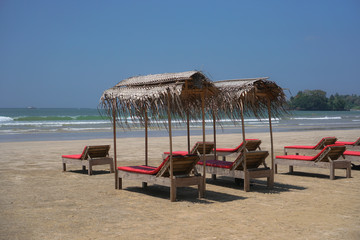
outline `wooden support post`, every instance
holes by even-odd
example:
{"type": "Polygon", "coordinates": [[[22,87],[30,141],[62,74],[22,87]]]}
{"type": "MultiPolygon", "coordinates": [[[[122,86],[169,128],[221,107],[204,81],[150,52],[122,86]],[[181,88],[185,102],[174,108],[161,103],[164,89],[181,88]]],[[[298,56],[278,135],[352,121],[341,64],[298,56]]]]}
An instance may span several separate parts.
{"type": "Polygon", "coordinates": [[[202,158],[203,164],[203,190],[202,197],[204,197],[206,189],[206,164],[205,149],[205,140],[206,142],[205,133],[205,103],[204,92],[201,93],[202,109],[202,122],[203,140],[203,154],[202,158]]]}
{"type": "Polygon", "coordinates": [[[176,200],[176,188],[175,181],[173,173],[173,166],[172,139],[171,117],[171,110],[170,112],[171,106],[170,108],[171,101],[170,97],[171,98],[170,92],[168,89],[168,97],[167,101],[168,109],[167,108],[168,120],[169,141],[170,153],[170,179],[171,183],[170,190],[170,198],[171,202],[177,201],[176,200]]]}
{"type": "Polygon", "coordinates": [[[272,126],[271,117],[271,103],[269,98],[268,101],[268,107],[269,123],[270,132],[271,148],[271,169],[274,170],[274,155],[273,138],[272,126]]]}
{"type": "MultiPolygon", "coordinates": [[[[212,112],[213,118],[213,131],[214,147],[214,159],[217,160],[217,152],[216,147],[217,149],[216,140],[216,119],[215,114],[216,113],[212,112]]],[[[214,180],[216,180],[216,174],[212,174],[211,177],[214,180]]]]}
{"type": "Polygon", "coordinates": [[[117,154],[116,137],[116,114],[117,104],[116,99],[113,99],[112,106],[113,130],[113,142],[114,148],[113,146],[114,152],[114,158],[115,178],[115,189],[119,189],[119,185],[118,184],[119,182],[118,177],[117,160],[117,154]]]}
{"type": "MultiPolygon", "coordinates": [[[[250,183],[249,174],[247,168],[246,154],[247,150],[245,146],[242,151],[243,151],[244,157],[243,163],[244,179],[244,191],[249,191],[250,189],[250,183]]],[[[243,143],[246,147],[245,127],[245,125],[243,113],[243,102],[241,102],[241,112],[242,130],[243,143]]]]}
{"type": "Polygon", "coordinates": [[[190,147],[191,149],[190,144],[190,118],[188,110],[186,114],[187,116],[187,142],[188,150],[188,154],[190,154],[190,147]]]}
{"type": "Polygon", "coordinates": [[[147,109],[145,109],[145,165],[148,166],[148,118],[147,109]]]}
{"type": "Polygon", "coordinates": [[[213,118],[213,134],[214,138],[213,136],[214,142],[214,159],[217,160],[217,152],[216,147],[217,149],[216,138],[216,117],[214,112],[212,112],[213,118]]]}

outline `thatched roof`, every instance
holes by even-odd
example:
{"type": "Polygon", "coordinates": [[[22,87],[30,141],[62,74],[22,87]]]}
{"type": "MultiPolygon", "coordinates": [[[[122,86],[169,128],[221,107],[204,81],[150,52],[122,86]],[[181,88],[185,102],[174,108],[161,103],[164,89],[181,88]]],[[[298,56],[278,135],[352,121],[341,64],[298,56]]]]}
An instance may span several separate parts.
{"type": "Polygon", "coordinates": [[[131,77],[121,81],[113,87],[105,91],[101,98],[101,106],[107,110],[110,115],[113,107],[113,101],[115,100],[117,104],[116,111],[119,117],[118,121],[122,127],[126,122],[125,116],[138,119],[144,123],[145,112],[149,112],[152,116],[152,120],[161,120],[167,115],[168,103],[167,99],[170,97],[171,101],[170,106],[172,115],[184,119],[186,111],[195,119],[200,117],[201,111],[199,111],[201,104],[201,94],[203,93],[205,98],[212,96],[217,90],[212,83],[202,72],[196,71],[190,71],[186,72],[157,74],[142,76],[131,77]]]}
{"type": "Polygon", "coordinates": [[[123,80],[114,86],[104,92],[101,98],[101,107],[107,110],[108,115],[112,115],[113,101],[116,100],[116,114],[119,116],[117,120],[121,127],[127,126],[127,117],[136,118],[140,123],[144,123],[145,112],[149,113],[152,122],[164,121],[167,115],[168,104],[167,100],[170,96],[171,102],[170,101],[171,114],[178,119],[185,119],[188,112],[192,119],[197,119],[201,118],[201,94],[203,94],[206,101],[206,108],[216,114],[219,112],[224,113],[233,118],[239,118],[241,106],[244,106],[244,110],[245,114],[253,114],[257,117],[262,117],[267,116],[268,104],[270,100],[272,116],[279,116],[285,112],[285,107],[286,101],[284,92],[275,82],[269,81],[267,77],[259,78],[227,80],[212,82],[201,72],[197,71],[188,71],[186,72],[157,74],[131,77],[123,80]]]}
{"type": "Polygon", "coordinates": [[[223,111],[233,117],[238,117],[240,113],[241,105],[243,105],[245,114],[253,114],[257,117],[262,117],[267,115],[268,101],[270,101],[271,110],[273,116],[279,116],[286,112],[285,106],[286,102],[285,95],[281,87],[280,87],[274,82],[268,80],[268,77],[261,77],[263,78],[240,79],[218,81],[213,83],[219,90],[220,94],[218,94],[215,100],[218,109],[223,111]]]}

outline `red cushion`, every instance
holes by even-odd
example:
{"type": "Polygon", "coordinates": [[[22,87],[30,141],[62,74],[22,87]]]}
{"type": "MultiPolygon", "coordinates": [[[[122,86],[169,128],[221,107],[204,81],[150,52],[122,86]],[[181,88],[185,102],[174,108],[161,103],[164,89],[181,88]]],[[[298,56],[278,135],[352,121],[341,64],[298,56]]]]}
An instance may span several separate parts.
{"type": "MultiPolygon", "coordinates": [[[[184,156],[188,154],[188,152],[186,151],[173,151],[173,153],[172,151],[173,155],[180,155],[184,156]]],[[[164,154],[170,154],[170,152],[164,152],[164,154]]]]}
{"type": "Polygon", "coordinates": [[[334,137],[324,137],[326,138],[322,138],[315,146],[304,146],[300,145],[290,146],[286,146],[283,148],[299,149],[314,149],[321,144],[324,139],[329,138],[336,138],[334,137]]]}
{"type": "MultiPolygon", "coordinates": [[[[238,151],[241,146],[242,146],[243,142],[241,144],[235,148],[216,148],[216,151],[219,152],[234,152],[238,151]]],[[[244,139],[247,140],[260,140],[258,139],[244,139]]]]}
{"type": "Polygon", "coordinates": [[[328,149],[328,147],[332,146],[336,146],[334,145],[329,145],[327,146],[318,153],[317,155],[313,156],[309,156],[293,155],[286,155],[276,156],[277,159],[284,159],[297,160],[312,161],[318,158],[322,153],[328,149]]]}
{"type": "Polygon", "coordinates": [[[237,148],[216,148],[216,151],[219,152],[235,152],[239,149],[237,148]]]}
{"type": "Polygon", "coordinates": [[[126,166],[118,167],[118,170],[126,171],[130,172],[146,174],[150,174],[151,175],[156,173],[156,167],[141,165],[139,166],[126,166]]]}
{"type": "MultiPolygon", "coordinates": [[[[234,162],[223,161],[217,160],[207,160],[206,162],[206,166],[216,167],[221,168],[225,168],[230,169],[234,162]]],[[[203,165],[203,162],[201,161],[198,162],[199,165],[203,165]]]]}
{"type": "Polygon", "coordinates": [[[283,148],[298,149],[315,149],[316,146],[305,146],[299,145],[296,145],[292,146],[286,146],[283,148]]]}
{"type": "Polygon", "coordinates": [[[345,150],[344,155],[353,156],[359,156],[360,158],[360,152],[358,151],[346,151],[345,150]]]}
{"type": "Polygon", "coordinates": [[[352,145],[356,142],[351,142],[341,141],[337,141],[336,144],[343,145],[352,145]]]}
{"type": "Polygon", "coordinates": [[[312,161],[316,159],[316,155],[315,157],[313,156],[309,156],[293,155],[282,155],[280,156],[276,156],[277,159],[283,159],[298,160],[308,161],[312,161]]]}
{"type": "Polygon", "coordinates": [[[79,159],[81,159],[82,155],[83,154],[75,154],[73,155],[62,155],[62,158],[79,159]]]}
{"type": "Polygon", "coordinates": [[[118,167],[118,170],[126,171],[131,172],[145,174],[153,175],[159,172],[159,171],[168,160],[169,159],[169,155],[160,165],[160,166],[156,168],[156,167],[142,165],[138,166],[126,166],[118,167]]]}
{"type": "Polygon", "coordinates": [[[62,158],[79,159],[82,159],[83,154],[84,154],[87,147],[86,145],[83,150],[82,154],[67,155],[62,155],[62,158]]]}

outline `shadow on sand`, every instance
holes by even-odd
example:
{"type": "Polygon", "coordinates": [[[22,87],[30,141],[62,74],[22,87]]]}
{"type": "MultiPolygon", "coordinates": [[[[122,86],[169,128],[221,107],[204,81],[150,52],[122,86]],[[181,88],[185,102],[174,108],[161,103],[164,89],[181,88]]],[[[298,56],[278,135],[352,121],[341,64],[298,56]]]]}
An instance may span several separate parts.
{"type": "MultiPolygon", "coordinates": [[[[316,178],[329,179],[330,177],[330,175],[328,174],[312,173],[306,172],[295,171],[291,173],[290,172],[286,173],[278,173],[283,175],[294,176],[309,177],[316,178]]],[[[335,175],[335,179],[347,178],[345,177],[347,176],[339,176],[339,174],[337,175],[335,175]]],[[[342,175],[345,175],[345,171],[344,169],[344,174],[342,175]]]]}
{"type": "MultiPolygon", "coordinates": [[[[102,170],[92,170],[92,175],[97,175],[108,174],[112,173],[110,171],[102,170]]],[[[66,172],[74,173],[83,174],[84,174],[88,175],[88,171],[86,170],[67,170],[66,172]]]]}
{"type": "MultiPolygon", "coordinates": [[[[274,183],[274,187],[271,189],[267,187],[267,181],[265,180],[253,179],[250,182],[250,191],[253,192],[257,192],[270,194],[274,194],[283,192],[287,192],[293,190],[305,190],[306,188],[301,186],[288,184],[279,183],[275,181],[274,183]]],[[[243,191],[244,188],[243,179],[239,179],[239,180],[235,182],[235,179],[231,177],[220,176],[215,179],[217,180],[209,179],[206,180],[207,184],[215,185],[217,186],[230,188],[238,190],[243,191]]]]}
{"type": "MultiPolygon", "coordinates": [[[[186,201],[196,203],[210,204],[214,202],[228,202],[238,200],[243,200],[247,198],[235,195],[207,190],[204,198],[198,198],[198,193],[197,188],[187,187],[182,187],[177,189],[177,201],[186,201]]],[[[157,185],[150,185],[145,188],[139,187],[129,187],[122,189],[124,190],[144,194],[155,197],[165,199],[169,199],[170,193],[170,188],[168,187],[157,185]]]]}

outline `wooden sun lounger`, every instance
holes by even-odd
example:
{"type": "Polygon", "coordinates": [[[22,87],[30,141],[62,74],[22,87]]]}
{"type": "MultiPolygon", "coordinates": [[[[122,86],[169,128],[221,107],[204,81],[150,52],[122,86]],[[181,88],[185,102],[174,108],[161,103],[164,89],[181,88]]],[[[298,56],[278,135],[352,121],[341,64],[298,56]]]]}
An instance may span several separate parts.
{"type": "Polygon", "coordinates": [[[173,179],[170,178],[170,155],[165,159],[159,167],[145,166],[144,165],[138,166],[118,167],[118,183],[119,189],[122,189],[122,179],[129,179],[142,181],[144,183],[151,183],[170,187],[170,200],[175,202],[176,198],[176,193],[177,187],[181,187],[197,185],[198,187],[199,197],[203,197],[205,188],[204,187],[204,180],[202,176],[198,174],[194,166],[199,160],[199,155],[173,155],[173,179]]]}
{"type": "Polygon", "coordinates": [[[113,159],[109,157],[109,155],[110,145],[99,145],[97,146],[85,146],[84,150],[83,150],[82,154],[68,155],[62,155],[63,172],[64,171],[66,171],[66,164],[71,164],[78,165],[82,166],[83,170],[86,170],[86,166],[88,169],[88,175],[92,175],[92,166],[99,165],[109,164],[110,166],[110,172],[112,173],[114,172],[113,159]]]}
{"type": "MultiPolygon", "coordinates": [[[[217,157],[222,155],[223,161],[225,161],[227,156],[240,153],[243,149],[243,141],[240,145],[235,148],[216,148],[216,153],[217,157]]],[[[246,143],[245,146],[248,151],[254,151],[258,149],[261,150],[260,146],[261,142],[261,140],[257,139],[245,139],[246,143]]]]}
{"type": "MultiPolygon", "coordinates": [[[[203,142],[196,142],[193,147],[190,151],[190,154],[196,154],[200,156],[204,155],[202,154],[204,153],[207,155],[211,154],[213,150],[214,146],[214,142],[205,142],[205,149],[203,142]]],[[[173,155],[185,155],[189,154],[188,151],[173,151],[173,155]]],[[[169,156],[170,153],[168,152],[164,152],[162,156],[163,158],[164,159],[169,156]]]]}
{"type": "Polygon", "coordinates": [[[360,151],[354,151],[346,150],[344,153],[344,155],[345,159],[351,161],[352,163],[355,162],[360,163],[360,151]]]}
{"type": "Polygon", "coordinates": [[[360,150],[360,137],[355,141],[354,142],[348,141],[336,141],[335,145],[336,144],[337,145],[344,145],[348,148],[346,149],[359,150],[360,150]]]}
{"type": "Polygon", "coordinates": [[[323,137],[315,146],[301,145],[285,146],[284,149],[284,154],[286,155],[295,154],[297,155],[302,154],[306,155],[308,154],[312,154],[316,151],[314,150],[322,150],[325,146],[330,145],[334,145],[337,140],[337,138],[335,137],[323,137]]]}
{"type": "MultiPolygon", "coordinates": [[[[267,178],[267,184],[269,188],[273,188],[274,179],[273,172],[270,168],[266,166],[265,159],[269,155],[268,151],[250,151],[248,152],[240,152],[234,162],[217,160],[206,160],[206,172],[215,175],[219,175],[233,177],[236,179],[240,178],[244,180],[244,191],[250,191],[250,179],[259,178],[267,178]],[[246,156],[246,165],[247,169],[248,170],[244,171],[244,159],[246,156]],[[263,165],[263,167],[259,168],[260,165],[263,165]]],[[[196,167],[199,172],[203,167],[203,162],[199,161],[196,167]]]]}
{"type": "Polygon", "coordinates": [[[346,148],[345,146],[335,145],[327,146],[316,155],[314,156],[289,155],[276,156],[274,161],[275,165],[275,173],[277,173],[277,165],[289,165],[289,172],[293,172],[293,166],[309,167],[324,168],[330,170],[330,178],[331,180],[335,179],[335,169],[346,169],[346,177],[351,178],[351,162],[347,160],[337,160],[343,155],[346,148]]]}

